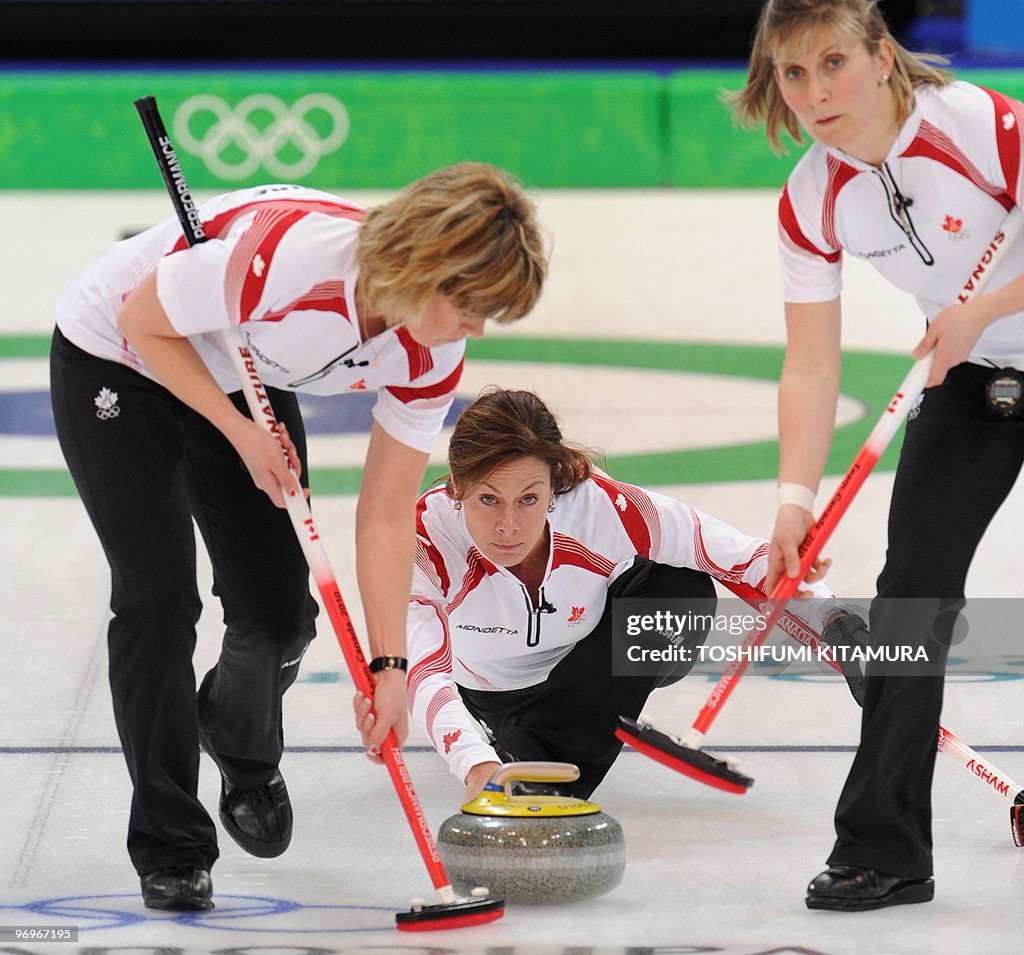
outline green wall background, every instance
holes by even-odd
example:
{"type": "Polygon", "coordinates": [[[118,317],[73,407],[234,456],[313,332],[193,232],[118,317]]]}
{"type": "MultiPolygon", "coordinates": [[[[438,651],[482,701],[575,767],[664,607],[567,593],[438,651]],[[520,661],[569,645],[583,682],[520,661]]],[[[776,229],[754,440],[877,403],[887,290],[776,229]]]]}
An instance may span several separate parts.
{"type": "MultiPolygon", "coordinates": [[[[326,188],[395,188],[439,166],[471,158],[506,167],[531,187],[780,187],[801,150],[776,158],[767,147],[762,132],[736,129],[719,93],[743,84],[743,70],[539,72],[43,72],[0,74],[0,189],[130,189],[159,187],[159,179],[132,103],[138,96],[155,95],[193,189],[221,189],[284,179],[326,188]],[[223,139],[214,151],[225,165],[237,164],[262,148],[271,158],[243,177],[221,175],[174,130],[183,104],[199,94],[222,101],[223,139]],[[330,137],[334,122],[323,109],[293,111],[295,103],[312,93],[325,94],[341,105],[348,129],[347,138],[302,175],[287,175],[308,151],[288,135],[294,127],[314,141],[330,137]],[[274,96],[275,110],[237,108],[248,96],[274,96]]],[[[962,74],[1024,99],[1024,70],[962,74]]],[[[214,113],[200,107],[186,126],[197,141],[213,142],[214,113]]]]}

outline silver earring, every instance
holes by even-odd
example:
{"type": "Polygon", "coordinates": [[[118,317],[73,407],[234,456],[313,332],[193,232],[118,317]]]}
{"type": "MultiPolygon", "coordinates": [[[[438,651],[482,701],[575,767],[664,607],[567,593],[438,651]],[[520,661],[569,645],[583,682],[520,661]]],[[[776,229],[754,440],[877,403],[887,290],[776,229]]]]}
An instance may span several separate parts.
{"type": "Polygon", "coordinates": [[[880,76],[880,85],[885,84],[889,79],[889,74],[885,73],[880,76]]]}
{"type": "Polygon", "coordinates": [[[462,501],[457,499],[453,503],[453,509],[459,512],[462,508],[462,501]]]}
{"type": "Polygon", "coordinates": [[[554,499],[551,499],[547,507],[547,513],[554,513],[555,509],[555,504],[554,499]]]}

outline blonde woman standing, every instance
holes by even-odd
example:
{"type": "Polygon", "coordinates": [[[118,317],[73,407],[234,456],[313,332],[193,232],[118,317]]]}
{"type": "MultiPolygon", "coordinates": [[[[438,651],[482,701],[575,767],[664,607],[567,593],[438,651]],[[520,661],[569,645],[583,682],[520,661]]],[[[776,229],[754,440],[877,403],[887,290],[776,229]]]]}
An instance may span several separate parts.
{"type": "Polygon", "coordinates": [[[127,844],[148,907],[203,910],[213,905],[209,871],[218,854],[215,826],[197,797],[200,740],[222,773],[220,816],[225,829],[248,853],[277,856],[290,844],[293,812],[279,765],[283,749],[281,702],[313,633],[316,606],[308,590],[308,570],[283,507],[281,490],[306,471],[304,434],[295,392],[329,395],[376,389],[377,395],[356,518],[357,569],[376,681],[374,747],[392,730],[405,740],[406,613],[415,543],[415,505],[430,449],[445,419],[462,369],[465,338],[482,336],[486,321],[513,322],[529,312],[541,292],[547,266],[532,205],[506,174],[488,165],[466,163],[438,171],[410,185],[391,202],[371,210],[316,190],[282,184],[249,189],[213,198],[199,209],[209,241],[188,249],[174,218],[114,246],[76,281],[59,302],[51,359],[53,409],[62,450],[111,567],[113,616],[108,633],[114,714],[134,789],[127,844]],[[220,657],[197,688],[191,660],[201,606],[195,575],[193,518],[204,537],[226,626],[220,657]],[[218,332],[239,326],[284,428],[290,459],[249,415],[218,332]]]}
{"type": "Polygon", "coordinates": [[[981,536],[1016,479],[1024,459],[1024,422],[1018,408],[992,401],[997,379],[1014,379],[1024,367],[1024,245],[1009,249],[985,292],[957,305],[957,293],[1024,190],[1024,105],[994,90],[954,80],[936,57],[910,53],[893,38],[873,0],[768,0],[756,33],[746,88],[732,99],[740,121],[766,124],[768,140],[778,150],[782,131],[814,142],[786,182],[779,206],[779,235],[788,341],[780,389],[780,497],[770,554],[769,589],[799,567],[798,546],[813,522],[813,503],[831,440],[839,385],[842,263],[845,254],[868,260],[891,284],[914,295],[927,322],[913,356],[935,353],[929,382],[920,403],[910,413],[890,507],[888,549],[871,612],[871,638],[881,644],[926,648],[935,667],[927,674],[869,663],[859,748],[835,814],[837,838],[826,869],[808,885],[808,907],[853,911],[929,900],[934,896],[930,795],[948,642],[936,621],[954,619],[963,602],[966,574],[981,536]]]}

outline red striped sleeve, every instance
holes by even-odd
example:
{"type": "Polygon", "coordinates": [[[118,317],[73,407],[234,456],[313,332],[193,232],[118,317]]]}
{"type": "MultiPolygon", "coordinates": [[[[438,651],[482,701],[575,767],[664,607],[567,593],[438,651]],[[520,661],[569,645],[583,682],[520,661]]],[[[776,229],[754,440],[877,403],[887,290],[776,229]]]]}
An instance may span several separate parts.
{"type": "MultiPolygon", "coordinates": [[[[696,568],[720,580],[725,581],[741,582],[747,570],[752,563],[767,553],[769,545],[767,541],[761,543],[746,560],[727,568],[718,564],[711,558],[704,541],[702,528],[698,513],[691,506],[690,510],[694,526],[694,531],[692,544],[695,557],[695,564],[696,568]]],[[[763,579],[758,585],[763,585],[763,579]]]]}
{"type": "Polygon", "coordinates": [[[441,556],[436,547],[425,541],[418,539],[414,556],[414,563],[430,582],[446,598],[451,585],[441,556]]]}
{"type": "Polygon", "coordinates": [[[425,374],[433,368],[433,358],[429,348],[415,341],[404,326],[400,326],[396,331],[396,335],[407,356],[409,367],[409,380],[414,381],[425,374]]]}
{"type": "Polygon", "coordinates": [[[1022,177],[1022,149],[1024,149],[1024,106],[1021,102],[989,89],[980,87],[991,99],[993,104],[996,139],[999,157],[1007,192],[1015,204],[1020,205],[1022,198],[1019,191],[1022,177]]]}
{"type": "Polygon", "coordinates": [[[307,292],[282,308],[267,312],[261,317],[260,321],[278,322],[294,311],[325,311],[339,314],[346,319],[350,320],[345,293],[345,283],[340,280],[333,280],[316,284],[307,292]]]}
{"type": "Polygon", "coordinates": [[[924,157],[943,165],[967,179],[981,190],[994,198],[1007,210],[1012,207],[1014,200],[1006,190],[988,180],[982,172],[970,159],[967,154],[942,131],[926,121],[922,121],[913,140],[900,156],[909,157],[924,157]]]}
{"type": "Polygon", "coordinates": [[[451,643],[447,617],[437,605],[424,596],[413,594],[410,602],[432,609],[436,615],[442,634],[442,644],[422,660],[413,666],[408,675],[407,684],[407,697],[411,706],[413,698],[421,683],[428,677],[435,674],[450,674],[452,669],[451,643]]]}
{"type": "Polygon", "coordinates": [[[439,589],[446,598],[450,592],[450,579],[441,553],[431,539],[423,519],[430,497],[437,494],[447,494],[443,488],[439,488],[424,495],[417,504],[416,521],[416,532],[418,540],[415,558],[416,562],[427,575],[435,579],[439,589]]]}
{"type": "Polygon", "coordinates": [[[656,508],[647,494],[637,487],[619,482],[601,475],[593,475],[592,479],[596,485],[602,489],[612,502],[621,523],[636,551],[641,556],[650,558],[652,552],[657,553],[660,548],[661,530],[656,508]]]}
{"type": "Polygon", "coordinates": [[[787,185],[784,189],[779,204],[779,221],[782,228],[794,245],[812,254],[820,256],[830,263],[834,263],[840,260],[840,252],[829,253],[818,248],[805,235],[799,225],[791,201],[787,185]]]}
{"type": "MultiPolygon", "coordinates": [[[[841,245],[836,232],[836,206],[839,194],[843,187],[859,173],[855,167],[837,160],[830,153],[827,158],[827,184],[822,209],[822,233],[828,243],[835,249],[839,249],[841,245]]],[[[834,257],[829,261],[836,261],[841,253],[831,253],[834,257]]]]}
{"type": "Polygon", "coordinates": [[[260,209],[232,251],[227,264],[225,278],[225,295],[229,316],[240,322],[247,321],[261,300],[275,252],[288,230],[307,214],[303,211],[286,211],[260,209]]]}
{"type": "Polygon", "coordinates": [[[417,400],[438,398],[448,394],[453,394],[461,378],[464,366],[464,360],[460,359],[456,368],[443,380],[432,385],[416,387],[412,386],[386,386],[386,390],[399,400],[406,404],[417,400]]]}
{"type": "MultiPolygon", "coordinates": [[[[308,213],[319,213],[333,217],[361,221],[365,218],[366,210],[339,202],[334,202],[318,199],[278,199],[274,200],[251,202],[221,213],[202,222],[204,232],[208,238],[218,238],[230,229],[231,225],[239,218],[255,210],[263,209],[286,210],[302,210],[308,213]]],[[[171,251],[176,252],[189,247],[186,237],[182,236],[176,243],[171,251]]]]}
{"type": "Polygon", "coordinates": [[[429,540],[429,536],[426,530],[424,522],[424,515],[433,496],[439,493],[445,493],[443,488],[437,488],[426,493],[417,501],[416,512],[416,526],[417,534],[429,540]]]}
{"type": "Polygon", "coordinates": [[[434,741],[433,727],[439,713],[446,704],[460,699],[457,693],[448,685],[439,689],[431,699],[426,711],[425,728],[430,739],[434,741]]]}
{"type": "Polygon", "coordinates": [[[458,592],[448,605],[446,609],[449,614],[454,611],[486,576],[497,573],[497,567],[483,556],[476,547],[471,547],[467,557],[468,567],[460,588],[458,592]]]}
{"type": "Polygon", "coordinates": [[[615,568],[616,564],[605,557],[591,550],[575,539],[557,532],[552,532],[552,572],[560,566],[575,566],[604,577],[609,577],[615,568]]]}

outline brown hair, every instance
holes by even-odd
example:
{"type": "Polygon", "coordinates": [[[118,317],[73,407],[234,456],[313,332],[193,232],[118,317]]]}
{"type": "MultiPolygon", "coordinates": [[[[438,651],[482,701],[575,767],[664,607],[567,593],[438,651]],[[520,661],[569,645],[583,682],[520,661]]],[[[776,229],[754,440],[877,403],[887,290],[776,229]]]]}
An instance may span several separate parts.
{"type": "Polygon", "coordinates": [[[536,457],[549,465],[553,492],[559,494],[571,490],[591,475],[593,469],[589,451],[565,442],[555,416],[537,395],[528,391],[493,388],[485,391],[459,415],[449,444],[448,461],[450,472],[444,487],[456,499],[484,480],[499,467],[524,457],[536,457]]]}
{"type": "Polygon", "coordinates": [[[548,268],[534,205],[506,172],[488,164],[466,162],[440,169],[410,184],[392,200],[369,211],[361,228],[357,258],[364,295],[384,310],[393,323],[421,313],[436,291],[449,296],[459,311],[508,323],[525,316],[537,302],[548,268]]]}
{"type": "Polygon", "coordinates": [[[901,123],[914,109],[914,90],[921,85],[942,86],[954,80],[953,74],[940,67],[949,61],[939,55],[909,52],[895,40],[877,6],[877,0],[767,0],[762,9],[753,44],[746,85],[742,91],[726,91],[722,97],[731,108],[737,125],[749,128],[764,122],[768,141],[775,153],[787,152],[780,137],[784,129],[796,144],[806,139],[797,118],[784,102],[775,80],[775,66],[781,51],[790,52],[798,49],[809,31],[819,27],[831,28],[836,34],[861,41],[873,56],[883,40],[891,44],[894,51],[893,70],[888,80],[896,106],[897,118],[901,123]]]}

